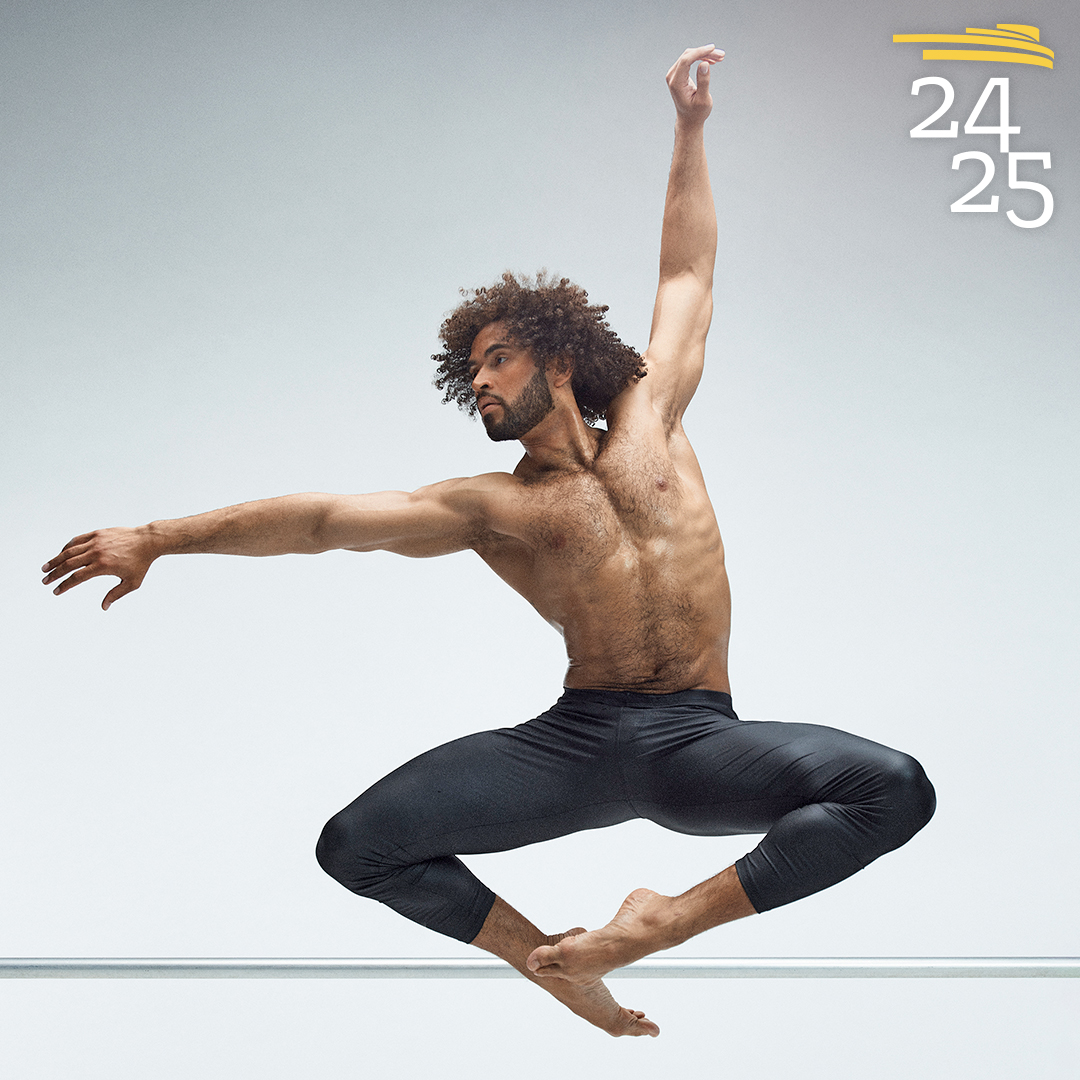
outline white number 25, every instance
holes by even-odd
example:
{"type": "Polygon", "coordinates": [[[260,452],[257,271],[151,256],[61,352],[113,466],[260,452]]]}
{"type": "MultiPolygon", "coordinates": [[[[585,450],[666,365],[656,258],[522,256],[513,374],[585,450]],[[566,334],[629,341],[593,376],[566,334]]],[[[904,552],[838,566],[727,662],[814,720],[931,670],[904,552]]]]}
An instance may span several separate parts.
{"type": "MultiPolygon", "coordinates": [[[[1054,206],[1052,192],[1042,184],[1020,180],[1018,176],[1018,162],[1023,161],[1039,161],[1045,170],[1051,167],[1050,152],[1009,152],[1009,176],[1008,181],[1010,189],[1025,189],[1035,191],[1043,198],[1043,212],[1034,219],[1021,218],[1012,210],[1007,210],[1007,216],[1013,224],[1023,228],[1036,228],[1046,223],[1052,215],[1054,206]]],[[[978,151],[970,151],[953,156],[952,167],[956,171],[964,160],[979,160],[984,168],[983,176],[978,184],[950,206],[951,212],[998,212],[999,197],[995,194],[987,203],[971,203],[970,200],[984,190],[992,181],[995,171],[994,161],[988,154],[978,151]]]]}

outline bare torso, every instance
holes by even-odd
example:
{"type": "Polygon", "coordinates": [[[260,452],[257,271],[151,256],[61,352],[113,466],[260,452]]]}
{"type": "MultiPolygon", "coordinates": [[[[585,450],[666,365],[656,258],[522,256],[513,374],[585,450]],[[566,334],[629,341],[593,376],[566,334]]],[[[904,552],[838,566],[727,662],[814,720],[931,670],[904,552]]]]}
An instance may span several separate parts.
{"type": "Polygon", "coordinates": [[[569,661],[565,686],[660,693],[695,688],[729,691],[727,671],[730,601],[722,541],[696,457],[680,425],[666,438],[658,428],[645,431],[616,426],[610,433],[592,432],[596,451],[592,461],[579,468],[539,470],[525,457],[508,484],[507,497],[514,503],[515,535],[492,535],[473,545],[486,562],[564,635],[569,661]]]}

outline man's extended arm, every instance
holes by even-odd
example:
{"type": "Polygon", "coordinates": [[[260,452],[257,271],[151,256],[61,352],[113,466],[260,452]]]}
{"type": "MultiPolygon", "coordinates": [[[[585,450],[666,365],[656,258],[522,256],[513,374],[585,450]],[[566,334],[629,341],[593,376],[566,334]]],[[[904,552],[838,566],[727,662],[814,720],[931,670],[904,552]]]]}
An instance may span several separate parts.
{"type": "Polygon", "coordinates": [[[650,375],[643,384],[671,422],[678,421],[696,389],[703,369],[705,342],[712,316],[712,281],[717,241],[716,219],[704,148],[703,126],[713,107],[709,89],[710,65],[723,59],[723,53],[710,45],[686,50],[666,76],[676,109],[675,142],[664,211],[658,289],[646,358],[650,375]],[[696,87],[689,77],[697,63],[696,87]]]}
{"type": "Polygon", "coordinates": [[[337,549],[362,551],[385,550],[416,557],[433,556],[463,550],[491,531],[489,521],[498,515],[499,493],[512,478],[496,475],[447,481],[410,493],[393,491],[350,496],[309,493],[249,502],[182,519],[156,521],[140,527],[97,530],[72,538],[60,553],[42,567],[45,585],[62,580],[52,591],[58,595],[93,577],[118,576],[121,582],[107,593],[101,606],[106,610],[118,598],[138,588],[151,564],[164,554],[203,553],[266,556],[294,553],[311,554],[337,549]]]}

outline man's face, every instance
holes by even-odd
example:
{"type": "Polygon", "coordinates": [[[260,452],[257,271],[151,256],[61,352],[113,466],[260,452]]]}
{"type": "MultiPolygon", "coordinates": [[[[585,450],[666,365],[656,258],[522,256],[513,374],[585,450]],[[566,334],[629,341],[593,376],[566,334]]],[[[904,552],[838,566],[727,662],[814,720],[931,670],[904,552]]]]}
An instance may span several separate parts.
{"type": "Polygon", "coordinates": [[[502,322],[494,322],[483,328],[474,339],[469,362],[469,369],[480,415],[488,435],[494,441],[519,440],[535,427],[555,406],[543,367],[537,365],[530,351],[513,343],[502,322]]]}

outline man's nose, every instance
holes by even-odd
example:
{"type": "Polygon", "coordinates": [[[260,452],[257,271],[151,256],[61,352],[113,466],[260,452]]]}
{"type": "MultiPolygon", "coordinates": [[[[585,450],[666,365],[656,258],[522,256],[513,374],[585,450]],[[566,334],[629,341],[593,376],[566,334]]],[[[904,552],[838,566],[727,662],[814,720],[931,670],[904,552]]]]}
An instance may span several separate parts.
{"type": "Polygon", "coordinates": [[[481,389],[490,386],[489,374],[485,368],[480,368],[474,375],[471,383],[474,394],[478,394],[481,389]]]}

